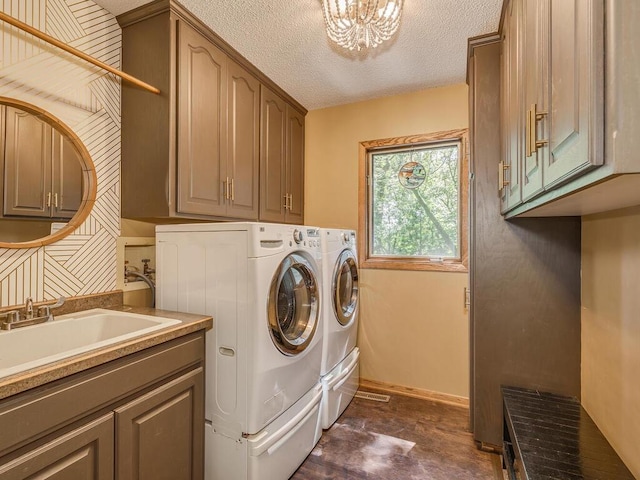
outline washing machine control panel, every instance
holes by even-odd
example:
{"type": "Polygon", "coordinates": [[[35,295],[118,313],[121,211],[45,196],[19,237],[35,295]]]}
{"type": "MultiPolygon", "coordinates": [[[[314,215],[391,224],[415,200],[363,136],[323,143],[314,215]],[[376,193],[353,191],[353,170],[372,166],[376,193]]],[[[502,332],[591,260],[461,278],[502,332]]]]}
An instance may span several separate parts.
{"type": "Polygon", "coordinates": [[[319,229],[315,228],[299,229],[297,228],[292,231],[292,240],[289,241],[289,245],[291,246],[295,245],[305,247],[310,247],[315,248],[320,247],[320,236],[319,229]]]}

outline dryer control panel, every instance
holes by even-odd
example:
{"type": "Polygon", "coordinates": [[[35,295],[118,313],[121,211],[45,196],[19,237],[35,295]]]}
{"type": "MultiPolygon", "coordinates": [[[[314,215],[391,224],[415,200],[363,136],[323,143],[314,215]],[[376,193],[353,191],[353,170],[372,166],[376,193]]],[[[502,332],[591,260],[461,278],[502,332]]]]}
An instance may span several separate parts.
{"type": "Polygon", "coordinates": [[[355,231],[343,231],[340,236],[342,245],[348,245],[352,246],[355,245],[355,238],[356,236],[355,231]]]}

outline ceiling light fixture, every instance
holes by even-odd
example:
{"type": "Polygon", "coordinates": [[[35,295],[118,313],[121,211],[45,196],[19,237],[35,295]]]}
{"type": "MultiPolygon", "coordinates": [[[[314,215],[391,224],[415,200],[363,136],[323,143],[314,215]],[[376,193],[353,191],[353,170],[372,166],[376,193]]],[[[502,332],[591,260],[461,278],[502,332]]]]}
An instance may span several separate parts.
{"type": "Polygon", "coordinates": [[[339,45],[347,49],[360,51],[364,48],[374,48],[383,42],[390,39],[397,30],[400,22],[404,0],[322,0],[324,17],[327,33],[330,39],[339,45]]]}

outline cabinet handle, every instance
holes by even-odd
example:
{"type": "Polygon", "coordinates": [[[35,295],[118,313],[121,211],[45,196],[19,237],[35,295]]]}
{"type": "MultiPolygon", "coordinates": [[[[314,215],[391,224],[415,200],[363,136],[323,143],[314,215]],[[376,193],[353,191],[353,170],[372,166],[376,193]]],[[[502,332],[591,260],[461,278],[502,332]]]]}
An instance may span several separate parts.
{"type": "Polygon", "coordinates": [[[526,113],[526,118],[525,137],[525,141],[526,157],[532,156],[531,141],[531,110],[529,109],[526,113]]]}
{"type": "Polygon", "coordinates": [[[223,196],[225,200],[228,200],[229,198],[229,176],[228,178],[227,176],[225,181],[223,181],[223,196]]]}
{"type": "Polygon", "coordinates": [[[289,208],[288,203],[288,194],[285,194],[284,197],[284,204],[283,206],[286,211],[289,208]]]}
{"type": "Polygon", "coordinates": [[[59,204],[58,206],[58,193],[55,193],[54,196],[54,207],[57,208],[58,208],[59,204]]]}
{"type": "Polygon", "coordinates": [[[527,129],[528,135],[526,140],[527,156],[530,156],[537,152],[538,149],[548,144],[548,140],[537,140],[537,123],[547,116],[547,112],[545,111],[537,112],[537,105],[533,103],[527,113],[527,129]]]}
{"type": "Polygon", "coordinates": [[[289,194],[289,211],[291,211],[293,207],[293,198],[292,194],[289,194]]]}
{"type": "Polygon", "coordinates": [[[234,180],[232,177],[230,180],[230,200],[233,201],[235,200],[234,187],[234,180]]]}
{"type": "Polygon", "coordinates": [[[499,173],[498,181],[499,193],[503,190],[506,185],[509,185],[509,181],[505,179],[505,171],[510,168],[510,165],[506,164],[502,161],[500,161],[498,167],[499,165],[499,170],[498,175],[499,173]]]}
{"type": "Polygon", "coordinates": [[[48,192],[47,195],[46,205],[47,207],[51,207],[51,192],[48,192]]]}

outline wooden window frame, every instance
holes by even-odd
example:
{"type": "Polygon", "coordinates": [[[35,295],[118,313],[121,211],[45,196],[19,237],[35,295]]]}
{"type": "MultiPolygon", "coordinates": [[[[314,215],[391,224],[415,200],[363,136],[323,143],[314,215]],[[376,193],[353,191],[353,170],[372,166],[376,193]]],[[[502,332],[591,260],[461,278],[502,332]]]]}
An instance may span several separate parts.
{"type": "Polygon", "coordinates": [[[468,209],[469,187],[468,129],[457,129],[432,133],[361,142],[359,146],[358,232],[359,265],[361,268],[427,271],[468,272],[468,209]],[[369,173],[369,154],[377,150],[417,145],[427,146],[432,143],[437,144],[445,142],[460,142],[460,179],[459,196],[460,258],[435,261],[425,258],[395,257],[371,257],[369,247],[370,232],[369,217],[369,188],[367,180],[369,173]]]}

